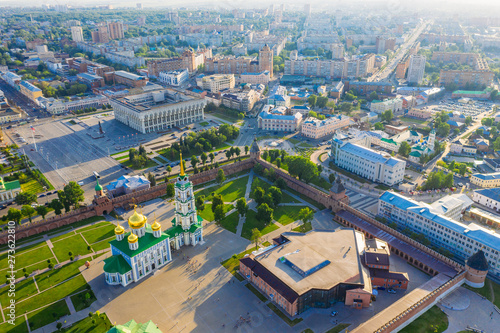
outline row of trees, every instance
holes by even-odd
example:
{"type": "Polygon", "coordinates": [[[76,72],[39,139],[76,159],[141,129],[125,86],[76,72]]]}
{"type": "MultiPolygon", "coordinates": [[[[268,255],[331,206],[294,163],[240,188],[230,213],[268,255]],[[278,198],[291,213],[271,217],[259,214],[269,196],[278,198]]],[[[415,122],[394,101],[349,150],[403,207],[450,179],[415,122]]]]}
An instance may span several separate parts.
{"type": "Polygon", "coordinates": [[[451,171],[462,175],[462,176],[466,173],[468,168],[467,164],[463,163],[457,162],[454,160],[453,160],[448,164],[443,161],[438,161],[437,164],[438,165],[443,167],[451,171]]]}
{"type": "Polygon", "coordinates": [[[422,187],[423,190],[429,190],[445,188],[449,188],[453,186],[454,182],[453,173],[444,174],[442,170],[437,172],[431,172],[428,176],[427,180],[423,186],[422,187]]]}

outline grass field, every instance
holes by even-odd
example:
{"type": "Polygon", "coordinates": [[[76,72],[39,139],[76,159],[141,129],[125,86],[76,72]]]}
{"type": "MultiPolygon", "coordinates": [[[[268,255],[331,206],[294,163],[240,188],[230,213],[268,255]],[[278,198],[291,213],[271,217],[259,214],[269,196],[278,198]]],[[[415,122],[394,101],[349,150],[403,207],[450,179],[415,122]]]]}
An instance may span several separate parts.
{"type": "Polygon", "coordinates": [[[111,323],[109,319],[106,315],[101,313],[99,317],[94,314],[92,318],[88,317],[78,322],[67,328],[61,330],[60,332],[73,333],[91,332],[94,333],[104,333],[108,331],[111,327],[111,323]],[[93,320],[95,320],[95,324],[92,323],[93,320]]]}
{"type": "MultiPolygon", "coordinates": [[[[45,242],[36,244],[20,249],[16,251],[15,260],[15,267],[19,269],[48,259],[53,258],[52,252],[50,250],[47,244],[45,242]]],[[[4,268],[8,267],[8,253],[0,254],[0,267],[4,268]]]]}
{"type": "Polygon", "coordinates": [[[103,240],[108,239],[113,236],[114,236],[114,230],[115,226],[111,223],[107,223],[107,225],[103,226],[101,226],[92,230],[85,231],[80,234],[86,239],[89,244],[92,244],[103,240]]]}
{"type": "Polygon", "coordinates": [[[221,226],[227,230],[232,232],[235,233],[236,233],[239,220],[239,215],[237,211],[234,212],[226,216],[221,222],[221,226]]]}
{"type": "MultiPolygon", "coordinates": [[[[37,289],[35,284],[32,278],[18,282],[16,285],[16,290],[15,297],[16,303],[24,299],[37,293],[37,289]]],[[[9,289],[8,285],[0,290],[0,303],[4,310],[9,303],[11,298],[8,294],[9,289]]]]}
{"type": "Polygon", "coordinates": [[[314,206],[320,210],[326,209],[325,208],[323,205],[308,197],[290,188],[287,188],[286,190],[295,195],[299,197],[303,200],[309,203],[314,206]]]}
{"type": "Polygon", "coordinates": [[[238,121],[238,118],[236,117],[231,116],[218,112],[211,112],[213,113],[209,113],[209,115],[216,117],[229,122],[234,123],[238,121]]]}
{"type": "Polygon", "coordinates": [[[210,124],[207,122],[202,122],[201,121],[200,126],[207,126],[210,124]]]}
{"type": "MultiPolygon", "coordinates": [[[[212,211],[212,204],[205,204],[205,207],[203,211],[198,211],[198,215],[200,216],[207,221],[208,221],[210,222],[214,220],[214,215],[212,211]]],[[[226,213],[234,207],[230,204],[225,204],[224,207],[224,213],[226,213]]]]}
{"type": "Polygon", "coordinates": [[[79,267],[85,264],[86,258],[78,261],[65,265],[57,269],[53,269],[39,275],[35,276],[38,287],[41,292],[70,278],[80,273],[79,267]]]}
{"type": "Polygon", "coordinates": [[[53,322],[61,317],[71,314],[65,300],[61,300],[57,302],[41,309],[28,314],[28,321],[30,325],[31,330],[35,329],[40,328],[53,322]]]}
{"type": "Polygon", "coordinates": [[[35,179],[33,178],[31,179],[25,183],[21,184],[21,190],[24,192],[36,194],[40,193],[44,191],[43,186],[35,179]]]}
{"type": "Polygon", "coordinates": [[[12,325],[8,323],[4,323],[0,325],[0,333],[24,333],[28,332],[28,327],[25,320],[24,316],[20,316],[15,319],[14,324],[15,325],[12,325]]]}
{"type": "MultiPolygon", "coordinates": [[[[254,177],[253,180],[251,187],[251,191],[249,197],[253,199],[254,199],[253,192],[255,188],[260,187],[266,191],[272,186],[273,185],[271,185],[265,181],[257,177],[254,177]]],[[[282,190],[282,199],[281,203],[299,203],[301,202],[295,199],[287,193],[282,190]]]]}
{"type": "Polygon", "coordinates": [[[292,231],[298,232],[305,233],[311,230],[312,230],[312,226],[311,222],[307,222],[304,226],[304,229],[302,229],[302,225],[292,229],[292,231]]]}
{"type": "Polygon", "coordinates": [[[478,288],[480,289],[470,287],[464,284],[464,287],[473,291],[481,295],[491,301],[493,299],[491,294],[490,285],[492,286],[495,299],[494,304],[498,307],[500,307],[500,285],[488,279],[485,280],[485,284],[482,288],[478,288]]]}
{"type": "Polygon", "coordinates": [[[443,332],[447,329],[448,325],[448,319],[445,313],[436,306],[434,306],[431,308],[422,315],[400,331],[404,333],[439,333],[443,332]]]}
{"type": "Polygon", "coordinates": [[[299,220],[299,214],[300,210],[307,207],[308,206],[278,206],[274,211],[273,216],[276,221],[283,225],[287,225],[295,221],[299,220]]]}
{"type": "Polygon", "coordinates": [[[211,201],[211,196],[213,192],[222,196],[224,202],[233,202],[239,198],[244,196],[246,190],[246,186],[249,179],[249,175],[244,177],[233,180],[228,181],[219,187],[215,186],[195,193],[195,196],[204,195],[208,201],[211,201]]]}
{"type": "Polygon", "coordinates": [[[97,300],[93,292],[91,290],[89,291],[84,291],[78,294],[71,296],[71,301],[76,311],[79,311],[84,309],[90,306],[93,302],[97,300]],[[87,299],[86,297],[88,294],[89,298],[87,299]]]}
{"type": "Polygon", "coordinates": [[[70,259],[69,252],[72,252],[73,256],[74,257],[78,255],[83,255],[92,252],[87,249],[87,245],[81,235],[77,234],[63,239],[55,242],[53,242],[54,248],[52,249],[54,253],[60,262],[70,259]]]}
{"type": "Polygon", "coordinates": [[[245,224],[244,222],[241,236],[245,238],[250,240],[252,233],[252,229],[256,228],[260,231],[262,235],[264,235],[270,232],[278,229],[278,226],[272,223],[266,225],[260,221],[256,217],[256,212],[252,210],[248,210],[246,217],[245,224]]]}
{"type": "Polygon", "coordinates": [[[112,239],[116,239],[114,235],[113,237],[111,237],[102,241],[92,244],[91,245],[92,249],[96,252],[105,249],[109,249],[110,247],[109,243],[112,239]]]}
{"type": "Polygon", "coordinates": [[[146,165],[141,168],[137,169],[135,168],[130,160],[127,155],[127,157],[124,159],[115,159],[123,165],[131,169],[135,170],[139,170],[146,169],[152,167],[154,167],[158,165],[154,160],[148,158],[146,164],[146,165]]]}
{"type": "Polygon", "coordinates": [[[237,273],[239,266],[239,259],[243,258],[246,254],[250,254],[251,252],[255,250],[254,246],[250,249],[245,251],[238,254],[234,254],[231,258],[224,260],[221,264],[233,275],[242,280],[239,281],[241,281],[244,279],[237,273]]]}

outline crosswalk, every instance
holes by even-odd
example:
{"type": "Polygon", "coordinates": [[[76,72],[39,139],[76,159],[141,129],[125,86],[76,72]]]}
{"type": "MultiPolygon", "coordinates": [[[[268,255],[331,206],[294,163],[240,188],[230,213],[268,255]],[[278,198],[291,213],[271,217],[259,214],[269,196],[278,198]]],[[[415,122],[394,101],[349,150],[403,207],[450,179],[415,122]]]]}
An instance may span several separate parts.
{"type": "Polygon", "coordinates": [[[349,205],[353,208],[359,210],[364,210],[369,207],[370,207],[378,202],[378,198],[374,198],[354,191],[349,189],[346,189],[346,194],[349,198],[350,199],[350,203],[349,205]]]}

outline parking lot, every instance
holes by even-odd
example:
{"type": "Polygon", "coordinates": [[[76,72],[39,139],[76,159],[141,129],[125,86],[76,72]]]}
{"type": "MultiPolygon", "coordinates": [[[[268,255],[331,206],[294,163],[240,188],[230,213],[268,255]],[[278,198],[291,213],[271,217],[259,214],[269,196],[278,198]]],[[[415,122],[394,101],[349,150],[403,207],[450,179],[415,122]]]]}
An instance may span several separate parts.
{"type": "Polygon", "coordinates": [[[492,108],[494,104],[490,102],[470,101],[467,103],[462,103],[455,100],[448,99],[432,107],[433,110],[439,112],[443,111],[451,113],[458,112],[466,117],[471,116],[473,120],[477,120],[484,116],[493,111],[492,108]]]}

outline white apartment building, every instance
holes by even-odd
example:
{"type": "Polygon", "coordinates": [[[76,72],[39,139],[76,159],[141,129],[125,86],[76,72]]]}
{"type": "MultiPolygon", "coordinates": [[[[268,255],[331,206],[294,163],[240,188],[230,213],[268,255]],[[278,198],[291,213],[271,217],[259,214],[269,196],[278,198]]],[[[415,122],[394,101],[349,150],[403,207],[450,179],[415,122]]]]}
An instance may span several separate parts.
{"type": "Polygon", "coordinates": [[[189,79],[189,76],[188,69],[180,69],[182,70],[177,70],[166,72],[160,72],[159,74],[159,78],[160,82],[162,82],[172,86],[179,86],[181,85],[189,79]]]}
{"type": "Polygon", "coordinates": [[[294,132],[298,130],[301,122],[302,122],[302,115],[299,111],[294,114],[287,114],[287,108],[283,106],[273,108],[273,105],[265,105],[262,110],[258,117],[258,128],[271,131],[275,131],[294,132]]]}
{"type": "Polygon", "coordinates": [[[205,100],[192,97],[170,89],[157,89],[149,92],[117,98],[111,99],[110,103],[114,110],[115,115],[115,119],[142,133],[148,133],[185,125],[204,119],[204,108],[206,104],[205,100]]]}
{"type": "Polygon", "coordinates": [[[22,79],[22,77],[12,72],[6,72],[2,77],[9,85],[17,89],[22,79]]]}
{"type": "Polygon", "coordinates": [[[323,77],[329,78],[364,77],[371,74],[374,70],[375,56],[374,54],[367,54],[365,55],[357,55],[350,58],[345,58],[330,60],[285,60],[285,69],[284,74],[289,75],[305,75],[323,77]]]}
{"type": "Polygon", "coordinates": [[[72,26],[71,28],[72,40],[75,42],[83,42],[84,40],[82,27],[78,26],[72,26]]]}
{"type": "Polygon", "coordinates": [[[344,169],[374,182],[385,184],[391,186],[399,183],[403,181],[405,172],[406,162],[402,160],[393,157],[389,154],[384,152],[378,152],[369,148],[347,142],[347,143],[334,139],[332,146],[332,155],[331,157],[336,165],[344,169]]]}
{"type": "Polygon", "coordinates": [[[234,74],[213,74],[215,75],[205,76],[200,79],[197,79],[197,85],[201,87],[205,90],[215,93],[219,92],[219,91],[227,89],[231,89],[235,87],[235,79],[234,74]]]}
{"type": "Polygon", "coordinates": [[[303,123],[301,127],[301,133],[303,136],[315,139],[321,138],[327,135],[333,134],[337,129],[348,127],[350,124],[350,117],[343,115],[337,115],[332,117],[322,120],[312,117],[308,117],[303,123]]]}
{"type": "Polygon", "coordinates": [[[403,112],[403,100],[400,98],[395,98],[393,99],[386,99],[381,101],[379,100],[375,100],[370,103],[370,111],[375,113],[380,114],[386,111],[387,110],[391,110],[395,114],[399,114],[403,112]]]}
{"type": "Polygon", "coordinates": [[[65,112],[82,110],[88,108],[100,108],[104,104],[108,104],[109,100],[106,96],[98,95],[97,96],[89,97],[67,101],[52,98],[48,98],[41,101],[41,105],[50,113],[54,115],[65,113],[65,112]]]}
{"type": "Polygon", "coordinates": [[[475,190],[473,194],[473,200],[478,203],[491,209],[493,209],[498,212],[500,212],[500,186],[499,188],[483,189],[479,190],[475,190]]]}
{"type": "Polygon", "coordinates": [[[258,73],[242,73],[240,76],[239,82],[242,83],[248,83],[254,85],[256,85],[261,84],[266,85],[269,83],[270,79],[270,74],[268,70],[258,73]]]}
{"type": "Polygon", "coordinates": [[[407,77],[407,81],[411,83],[415,83],[420,84],[424,76],[426,60],[426,57],[422,55],[411,55],[410,60],[407,77]]]}
{"type": "Polygon", "coordinates": [[[479,250],[483,250],[488,261],[489,265],[489,272],[497,277],[500,276],[500,235],[477,224],[473,223],[466,225],[454,219],[438,213],[433,208],[405,197],[397,193],[386,191],[379,199],[378,215],[398,224],[402,228],[409,228],[413,231],[424,235],[430,240],[433,245],[441,247],[451,252],[459,259],[463,262],[464,261],[479,250]]]}

